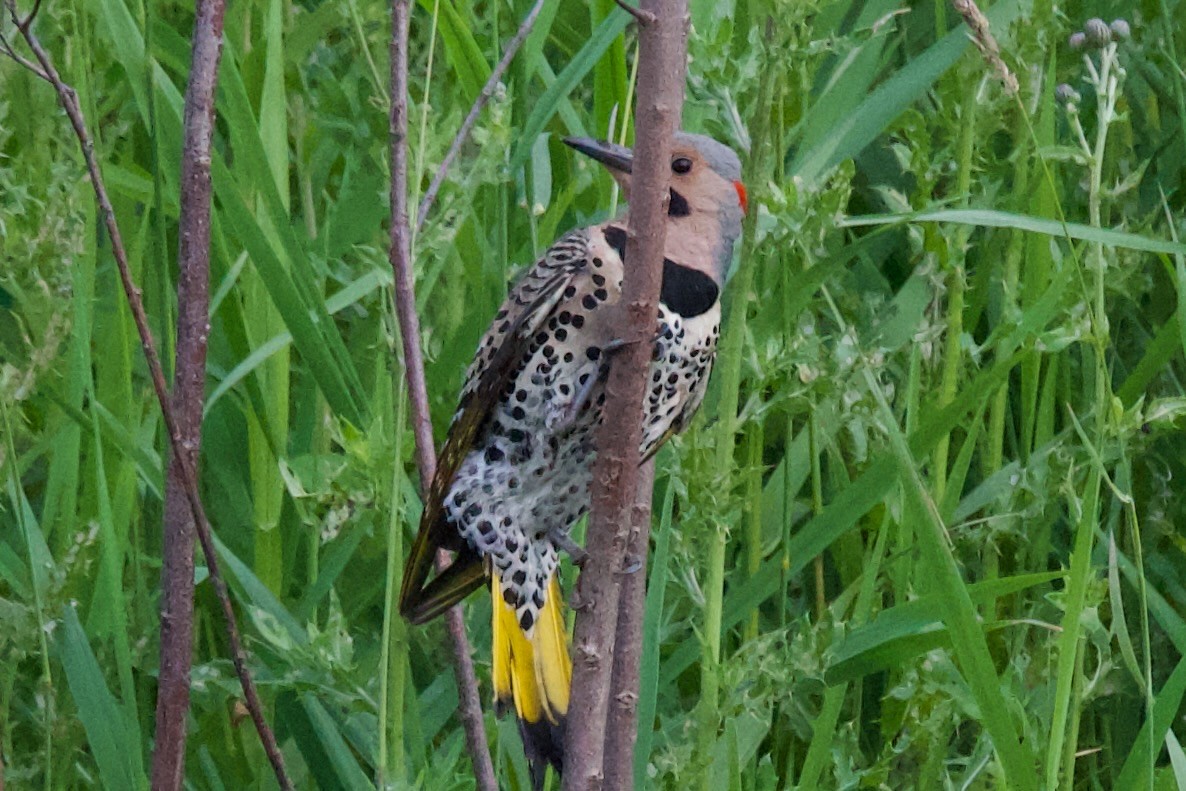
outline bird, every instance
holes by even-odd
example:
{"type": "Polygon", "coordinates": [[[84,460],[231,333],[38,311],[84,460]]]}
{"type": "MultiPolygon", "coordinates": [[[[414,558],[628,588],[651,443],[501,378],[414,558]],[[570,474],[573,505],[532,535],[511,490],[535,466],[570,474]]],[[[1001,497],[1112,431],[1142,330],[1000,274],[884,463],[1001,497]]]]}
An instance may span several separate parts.
{"type": "MultiPolygon", "coordinates": [[[[579,561],[583,554],[568,532],[588,510],[596,428],[604,420],[605,384],[613,352],[622,346],[613,326],[625,271],[628,233],[624,214],[602,223],[574,230],[561,237],[517,279],[480,342],[466,378],[425,503],[418,533],[407,558],[399,602],[400,613],[414,625],[431,620],[479,588],[488,585],[492,594],[492,677],[498,714],[514,709],[535,788],[541,789],[548,765],[563,771],[563,744],[572,669],[557,571],[562,551],[579,561]],[[456,553],[450,566],[429,580],[434,557],[441,548],[456,553]]],[[[748,203],[739,158],[731,148],[707,136],[677,131],[673,137],[662,282],[643,415],[642,456],[649,459],[670,436],[686,427],[702,403],[716,353],[720,324],[720,296],[748,203]]],[[[629,147],[588,138],[564,138],[566,145],[604,165],[629,200],[634,155],[629,147]]]]}

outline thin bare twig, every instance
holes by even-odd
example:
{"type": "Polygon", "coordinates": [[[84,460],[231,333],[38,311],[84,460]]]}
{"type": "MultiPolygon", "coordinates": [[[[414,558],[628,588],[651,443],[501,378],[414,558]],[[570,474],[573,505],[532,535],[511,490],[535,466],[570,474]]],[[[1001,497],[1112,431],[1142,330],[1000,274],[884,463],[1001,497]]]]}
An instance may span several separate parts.
{"type": "Polygon", "coordinates": [[[180,791],[184,778],[193,635],[194,521],[186,500],[185,485],[177,458],[183,455],[194,469],[198,468],[205,386],[209,301],[211,188],[210,163],[215,117],[215,95],[221,51],[225,0],[197,0],[190,69],[184,108],[184,135],[180,187],[176,362],[172,406],[182,440],[168,469],[164,506],[161,588],[160,665],[151,776],[153,791],[180,791]]]}
{"type": "Polygon", "coordinates": [[[23,21],[16,21],[15,16],[14,19],[18,29],[23,33],[28,30],[28,29],[38,14],[43,0],[35,0],[33,8],[23,21]]]}
{"type": "Polygon", "coordinates": [[[532,29],[546,0],[537,0],[524,19],[515,35],[507,44],[502,57],[489,77],[465,118],[435,174],[417,209],[416,229],[417,234],[422,231],[429,211],[434,203],[448,171],[476,122],[479,115],[495,91],[500,80],[532,29]]]}
{"type": "Polygon", "coordinates": [[[12,47],[2,32],[0,32],[0,50],[12,60],[39,78],[50,83],[49,77],[35,64],[17,53],[12,47]]]}
{"type": "Polygon", "coordinates": [[[623,10],[630,14],[636,21],[641,28],[654,23],[657,20],[654,14],[629,4],[624,0],[615,0],[616,4],[623,10]]]}
{"type": "MultiPolygon", "coordinates": [[[[422,491],[428,492],[435,472],[436,461],[421,345],[421,336],[414,292],[407,199],[408,47],[410,0],[392,0],[390,136],[391,140],[391,219],[389,255],[394,277],[394,301],[401,334],[412,424],[422,491]]],[[[453,649],[455,678],[459,694],[458,707],[477,784],[482,791],[497,791],[497,784],[487,743],[480,699],[461,608],[457,606],[446,612],[446,623],[453,649]]],[[[437,558],[438,570],[448,563],[442,551],[437,558]]]]}
{"type": "MultiPolygon", "coordinates": [[[[231,649],[231,657],[241,684],[246,704],[281,788],[292,789],[274,735],[264,718],[262,707],[249,670],[229,593],[220,571],[210,525],[206,517],[197,488],[197,476],[188,454],[184,452],[183,436],[174,415],[158,352],[149,328],[140,290],[132,278],[124,245],[79,102],[77,92],[63,81],[36,35],[26,26],[21,30],[22,36],[54,88],[78,139],[101,213],[109,236],[121,283],[136,325],[173,454],[207,563],[209,577],[222,608],[231,649]]],[[[9,3],[13,21],[19,23],[14,4],[9,3]]]]}
{"type": "Polygon", "coordinates": [[[626,259],[632,263],[626,271],[616,325],[627,344],[614,358],[606,387],[606,414],[635,415],[633,420],[604,422],[598,432],[587,543],[588,559],[582,569],[576,592],[577,608],[574,638],[574,662],[570,711],[580,711],[581,717],[569,717],[565,748],[564,791],[590,791],[604,787],[607,712],[621,589],[620,580],[632,525],[650,522],[650,497],[639,497],[641,419],[656,318],[666,235],[672,135],[678,127],[686,72],[687,0],[643,0],[643,10],[655,15],[655,22],[640,29],[639,75],[636,112],[637,143],[633,159],[626,259]]]}

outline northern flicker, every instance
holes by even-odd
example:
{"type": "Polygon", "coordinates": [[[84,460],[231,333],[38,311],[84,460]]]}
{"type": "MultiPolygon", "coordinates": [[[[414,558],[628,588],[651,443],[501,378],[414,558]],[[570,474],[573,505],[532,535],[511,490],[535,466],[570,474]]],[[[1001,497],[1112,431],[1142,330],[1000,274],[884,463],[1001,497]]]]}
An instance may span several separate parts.
{"type": "MultiPolygon", "coordinates": [[[[406,566],[399,611],[413,623],[427,622],[488,581],[493,595],[493,679],[497,709],[515,708],[536,788],[541,787],[547,763],[562,770],[564,722],[568,707],[571,672],[557,571],[560,551],[581,554],[567,533],[589,507],[595,427],[603,420],[604,388],[611,352],[619,346],[610,307],[620,299],[627,235],[624,216],[565,234],[518,280],[481,341],[466,381],[425,505],[419,531],[406,566]],[[440,547],[458,553],[450,567],[429,581],[432,558],[440,547]]],[[[648,457],[673,433],[684,429],[702,402],[718,344],[721,290],[747,204],[737,156],[730,148],[704,136],[678,132],[673,141],[667,235],[658,319],[644,411],[642,453],[648,457]]],[[[632,150],[611,143],[571,138],[565,143],[606,166],[629,200],[632,150]]]]}

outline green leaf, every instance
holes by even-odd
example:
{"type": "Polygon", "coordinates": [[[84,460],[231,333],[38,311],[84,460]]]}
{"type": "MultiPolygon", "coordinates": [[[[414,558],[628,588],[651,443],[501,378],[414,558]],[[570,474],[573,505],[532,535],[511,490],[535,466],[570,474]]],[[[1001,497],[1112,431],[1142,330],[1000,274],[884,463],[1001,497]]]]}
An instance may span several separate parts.
{"type": "Polygon", "coordinates": [[[626,27],[631,17],[624,13],[611,13],[596,29],[586,43],[568,63],[536,103],[519,136],[519,141],[511,157],[510,170],[515,171],[523,165],[531,155],[535,142],[557,111],[562,98],[567,96],[581,81],[601,58],[626,27]]]}
{"type": "Polygon", "coordinates": [[[1149,773],[1157,756],[1150,754],[1150,744],[1160,745],[1181,708],[1183,698],[1186,694],[1186,659],[1180,659],[1172,673],[1155,696],[1153,710],[1145,721],[1127,757],[1114,787],[1120,789],[1144,788],[1149,778],[1149,773]]]}
{"type": "Polygon", "coordinates": [[[60,658],[71,694],[74,700],[104,787],[111,789],[135,789],[148,787],[143,770],[138,734],[129,726],[124,711],[111,693],[73,607],[68,606],[63,609],[63,629],[57,641],[60,658]]]}
{"type": "Polygon", "coordinates": [[[281,697],[277,706],[280,716],[296,743],[306,764],[316,781],[318,788],[351,791],[358,789],[374,789],[373,785],[358,763],[333,718],[312,693],[306,693],[296,698],[288,694],[281,697]]]}
{"type": "MultiPolygon", "coordinates": [[[[969,36],[961,25],[955,29],[918,56],[911,58],[905,66],[872,92],[854,109],[846,114],[814,145],[800,150],[790,165],[789,174],[811,184],[817,182],[832,168],[844,160],[856,156],[905,110],[924,95],[945,72],[952,67],[969,45],[969,36]]],[[[1005,0],[988,9],[987,16],[993,29],[1005,29],[1020,12],[1019,0],[1005,0]]]]}
{"type": "Polygon", "coordinates": [[[844,219],[839,223],[841,227],[879,226],[918,222],[943,222],[984,227],[1007,228],[1064,238],[1068,236],[1077,240],[1149,252],[1181,255],[1186,254],[1186,245],[1125,232],[1076,223],[1063,224],[1055,220],[995,210],[977,209],[954,209],[913,213],[857,216],[844,219]]]}
{"type": "MultiPolygon", "coordinates": [[[[939,595],[929,595],[882,611],[872,622],[849,633],[837,647],[825,675],[828,684],[838,684],[892,667],[935,647],[951,645],[943,619],[948,603],[939,595]]],[[[986,581],[968,586],[968,593],[974,603],[981,604],[1062,578],[1062,571],[1019,575],[986,581]]]]}

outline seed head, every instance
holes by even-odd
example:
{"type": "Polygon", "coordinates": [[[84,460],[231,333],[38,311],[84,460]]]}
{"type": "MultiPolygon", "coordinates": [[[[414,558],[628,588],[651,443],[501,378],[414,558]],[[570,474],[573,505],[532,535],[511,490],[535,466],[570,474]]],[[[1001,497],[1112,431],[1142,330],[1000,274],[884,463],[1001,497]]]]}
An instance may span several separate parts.
{"type": "Polygon", "coordinates": [[[1082,100],[1081,96],[1073,87],[1065,83],[1057,85],[1055,93],[1057,101],[1061,104],[1065,105],[1082,100]]]}
{"type": "Polygon", "coordinates": [[[1111,31],[1107,24],[1100,18],[1092,18],[1087,21],[1084,26],[1084,32],[1088,44],[1094,48],[1101,48],[1107,45],[1111,40],[1111,31]]]}
{"type": "Polygon", "coordinates": [[[1118,41],[1128,40],[1131,36],[1131,31],[1129,23],[1125,19],[1119,18],[1113,21],[1110,26],[1111,33],[1114,39],[1118,41]]]}

